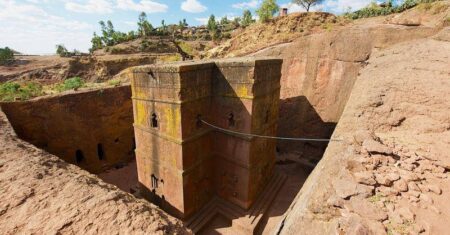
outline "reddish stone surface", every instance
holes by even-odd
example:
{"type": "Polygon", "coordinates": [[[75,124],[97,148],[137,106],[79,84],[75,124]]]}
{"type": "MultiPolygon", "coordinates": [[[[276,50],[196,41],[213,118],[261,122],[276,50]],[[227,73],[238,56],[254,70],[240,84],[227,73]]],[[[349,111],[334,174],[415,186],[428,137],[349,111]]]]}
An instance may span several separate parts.
{"type": "Polygon", "coordinates": [[[265,59],[241,59],[201,63],[189,62],[158,66],[144,66],[133,69],[132,75],[133,104],[135,124],[137,166],[139,180],[150,198],[166,210],[179,217],[185,218],[197,211],[215,195],[219,196],[245,209],[249,208],[272,176],[275,159],[275,141],[221,133],[200,122],[199,118],[220,127],[234,131],[264,135],[275,135],[277,126],[281,60],[265,59]]]}

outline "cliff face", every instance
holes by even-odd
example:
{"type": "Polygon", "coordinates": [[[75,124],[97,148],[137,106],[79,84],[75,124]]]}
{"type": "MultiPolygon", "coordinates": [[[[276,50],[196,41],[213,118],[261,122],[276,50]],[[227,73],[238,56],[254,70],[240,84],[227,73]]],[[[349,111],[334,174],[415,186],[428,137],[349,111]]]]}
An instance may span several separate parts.
{"type": "MultiPolygon", "coordinates": [[[[18,139],[2,111],[0,110],[0,196],[0,225],[2,234],[110,234],[181,234],[186,233],[180,222],[146,201],[137,198],[120,190],[116,187],[105,183],[95,176],[50,154],[35,147],[28,143],[18,139]]],[[[54,128],[62,128],[61,125],[54,128]]]]}
{"type": "MultiPolygon", "coordinates": [[[[280,119],[278,135],[283,136],[299,136],[323,138],[329,137],[332,133],[336,124],[341,116],[360,70],[365,67],[372,53],[400,42],[426,37],[436,34],[439,29],[432,27],[409,27],[396,25],[378,24],[363,24],[350,26],[338,31],[315,34],[302,38],[295,42],[266,49],[254,55],[259,56],[272,56],[279,57],[284,59],[282,71],[281,88],[280,119]]],[[[326,146],[322,144],[304,144],[294,145],[280,141],[279,146],[282,151],[296,150],[316,159],[320,158],[326,146]]]]}
{"type": "Polygon", "coordinates": [[[19,137],[47,151],[60,157],[66,161],[77,165],[93,173],[99,173],[111,167],[131,161],[134,157],[134,145],[133,116],[130,85],[114,88],[82,92],[77,92],[50,97],[45,97],[23,102],[2,103],[1,106],[19,137]]]}
{"type": "MultiPolygon", "coordinates": [[[[366,66],[357,78],[349,99],[332,138],[341,140],[330,143],[323,158],[308,179],[286,215],[284,225],[279,228],[281,234],[298,234],[298,230],[305,234],[329,234],[333,233],[354,234],[378,234],[395,233],[404,234],[425,232],[429,234],[441,234],[446,232],[450,209],[447,200],[450,195],[450,162],[448,151],[450,144],[450,102],[448,98],[450,87],[450,71],[448,66],[450,55],[450,36],[448,28],[433,38],[409,41],[373,53],[366,66]]],[[[339,112],[339,108],[333,115],[323,116],[333,120],[339,112]]]]}

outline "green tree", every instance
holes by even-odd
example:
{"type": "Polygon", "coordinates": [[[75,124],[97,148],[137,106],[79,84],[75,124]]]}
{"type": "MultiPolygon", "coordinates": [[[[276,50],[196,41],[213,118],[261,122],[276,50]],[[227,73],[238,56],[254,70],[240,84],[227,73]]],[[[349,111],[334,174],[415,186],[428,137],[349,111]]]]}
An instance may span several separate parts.
{"type": "Polygon", "coordinates": [[[301,6],[308,12],[310,11],[310,7],[314,6],[315,5],[319,4],[324,1],[322,0],[292,0],[292,2],[301,6]]]}
{"type": "Polygon", "coordinates": [[[208,30],[211,31],[217,31],[217,23],[215,19],[215,16],[213,15],[212,14],[209,18],[207,25],[208,30]]]}
{"type": "Polygon", "coordinates": [[[0,65],[3,65],[8,63],[12,60],[14,59],[14,53],[10,48],[6,47],[4,48],[0,48],[0,65]]]}
{"type": "Polygon", "coordinates": [[[92,46],[90,50],[92,52],[99,49],[103,48],[104,45],[103,44],[101,37],[99,36],[94,32],[93,37],[91,40],[92,46]]]}
{"type": "Polygon", "coordinates": [[[104,21],[99,21],[99,22],[101,29],[102,35],[101,40],[102,40],[104,45],[109,46],[111,46],[115,43],[112,40],[109,30],[110,32],[110,30],[106,25],[104,21]]]}
{"type": "Polygon", "coordinates": [[[138,32],[141,37],[143,37],[150,36],[153,30],[153,27],[147,19],[147,16],[145,12],[141,12],[140,16],[139,14],[138,25],[138,32]]]}
{"type": "Polygon", "coordinates": [[[69,55],[69,53],[65,46],[63,44],[60,44],[56,45],[56,54],[57,54],[62,57],[65,57],[69,55]]]}
{"type": "Polygon", "coordinates": [[[221,18],[220,23],[222,25],[226,25],[230,23],[230,22],[227,17],[228,16],[225,16],[221,18]]]}
{"type": "Polygon", "coordinates": [[[245,10],[243,13],[242,20],[241,18],[241,22],[240,24],[245,27],[246,27],[253,23],[254,22],[252,14],[250,10],[245,10]]]}
{"type": "Polygon", "coordinates": [[[261,22],[265,22],[273,18],[274,15],[279,11],[279,7],[276,2],[276,0],[264,0],[260,8],[256,10],[256,14],[257,13],[259,17],[261,22]]]}
{"type": "Polygon", "coordinates": [[[213,40],[217,40],[220,36],[218,29],[217,23],[214,15],[211,15],[208,21],[207,27],[213,40]]]}

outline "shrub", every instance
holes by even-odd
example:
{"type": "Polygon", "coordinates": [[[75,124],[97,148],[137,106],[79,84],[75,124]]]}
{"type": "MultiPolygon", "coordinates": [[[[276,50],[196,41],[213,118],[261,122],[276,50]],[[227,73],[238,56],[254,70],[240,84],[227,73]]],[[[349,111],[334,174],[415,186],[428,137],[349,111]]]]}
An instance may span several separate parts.
{"type": "Polygon", "coordinates": [[[56,54],[60,56],[61,57],[65,57],[69,55],[69,53],[65,46],[61,44],[57,44],[59,45],[56,45],[56,54]]]}
{"type": "Polygon", "coordinates": [[[384,6],[380,6],[375,2],[373,2],[366,7],[354,12],[344,14],[344,17],[345,16],[352,19],[356,19],[372,17],[392,14],[402,12],[409,9],[414,7],[421,3],[430,3],[435,2],[441,0],[405,0],[402,4],[397,6],[393,6],[392,1],[388,1],[388,2],[389,3],[384,6]]]}
{"type": "Polygon", "coordinates": [[[56,87],[56,91],[57,90],[60,92],[70,90],[76,90],[84,86],[84,81],[79,77],[74,77],[72,78],[66,79],[62,84],[58,84],[56,87]]]}
{"type": "Polygon", "coordinates": [[[10,48],[6,47],[4,48],[0,48],[0,65],[3,65],[8,63],[14,59],[14,53],[10,48]]]}
{"type": "Polygon", "coordinates": [[[42,95],[43,94],[42,90],[42,86],[38,83],[32,82],[21,84],[14,82],[6,82],[2,84],[0,84],[0,101],[6,102],[18,100],[25,100],[42,95]]]}

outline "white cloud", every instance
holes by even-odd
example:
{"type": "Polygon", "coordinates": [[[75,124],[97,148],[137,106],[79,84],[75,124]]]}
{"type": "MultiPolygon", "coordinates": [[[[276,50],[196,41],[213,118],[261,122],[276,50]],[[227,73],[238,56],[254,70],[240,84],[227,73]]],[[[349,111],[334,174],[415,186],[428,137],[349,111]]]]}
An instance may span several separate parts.
{"type": "Polygon", "coordinates": [[[330,11],[337,13],[342,13],[344,12],[350,7],[352,11],[358,10],[368,5],[373,1],[371,0],[328,0],[330,1],[325,1],[323,4],[326,9],[330,9],[330,11]]]}
{"type": "Polygon", "coordinates": [[[55,51],[55,45],[59,43],[65,43],[68,48],[72,49],[76,48],[85,51],[90,47],[90,37],[94,28],[92,25],[82,22],[68,19],[50,14],[43,9],[35,5],[27,3],[18,3],[13,0],[2,0],[0,3],[0,45],[7,46],[24,53],[49,53],[55,51]]]}
{"type": "Polygon", "coordinates": [[[233,8],[242,9],[255,8],[262,2],[259,0],[251,0],[247,2],[243,2],[232,4],[232,6],[233,8]]]}
{"type": "Polygon", "coordinates": [[[113,11],[113,6],[111,2],[106,0],[89,0],[83,4],[70,1],[65,3],[65,8],[70,11],[82,13],[100,13],[98,14],[112,13],[113,11]]]}
{"type": "Polygon", "coordinates": [[[181,9],[184,11],[191,13],[199,13],[203,12],[207,10],[207,7],[203,5],[197,0],[186,0],[181,3],[181,9]]]}
{"type": "Polygon", "coordinates": [[[139,11],[139,12],[143,11],[147,13],[152,13],[167,12],[168,8],[169,8],[168,5],[156,2],[157,1],[147,0],[142,0],[137,3],[136,3],[132,0],[117,0],[117,8],[124,10],[128,10],[139,11]]]}

